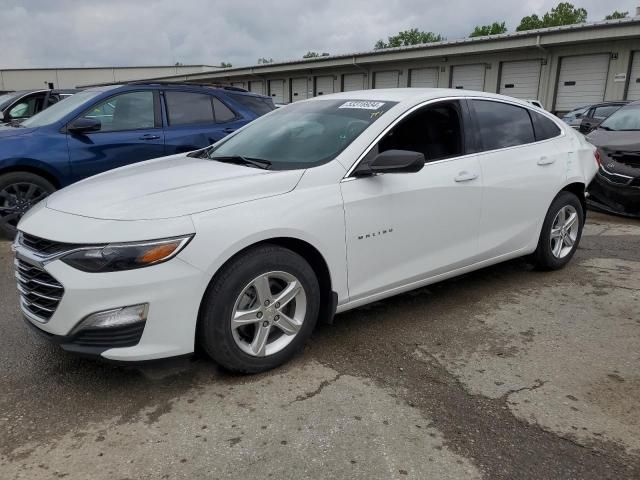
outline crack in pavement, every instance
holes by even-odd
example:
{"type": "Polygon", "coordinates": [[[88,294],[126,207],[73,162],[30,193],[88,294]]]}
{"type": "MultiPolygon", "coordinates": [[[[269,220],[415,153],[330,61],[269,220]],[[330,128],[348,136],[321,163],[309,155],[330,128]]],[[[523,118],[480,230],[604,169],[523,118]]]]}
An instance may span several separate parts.
{"type": "Polygon", "coordinates": [[[303,395],[298,395],[295,400],[293,400],[287,405],[290,405],[294,403],[299,402],[305,401],[312,398],[321,393],[324,388],[337,381],[343,374],[339,373],[333,379],[325,380],[321,381],[319,385],[315,390],[311,392],[307,392],[303,395]]]}

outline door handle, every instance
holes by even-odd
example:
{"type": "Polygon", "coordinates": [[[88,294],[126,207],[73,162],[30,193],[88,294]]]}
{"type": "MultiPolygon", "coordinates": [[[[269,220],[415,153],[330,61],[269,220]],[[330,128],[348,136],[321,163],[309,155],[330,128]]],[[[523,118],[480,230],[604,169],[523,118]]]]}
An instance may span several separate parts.
{"type": "Polygon", "coordinates": [[[543,155],[537,162],[537,164],[542,166],[547,165],[549,165],[555,163],[555,158],[551,158],[544,156],[543,155]]]}
{"type": "Polygon", "coordinates": [[[159,135],[151,134],[145,134],[138,138],[141,140],[155,140],[160,139],[160,137],[159,135]]]}
{"type": "Polygon", "coordinates": [[[472,173],[470,173],[466,171],[462,171],[454,178],[455,182],[465,182],[474,180],[478,178],[478,174],[472,173]]]}

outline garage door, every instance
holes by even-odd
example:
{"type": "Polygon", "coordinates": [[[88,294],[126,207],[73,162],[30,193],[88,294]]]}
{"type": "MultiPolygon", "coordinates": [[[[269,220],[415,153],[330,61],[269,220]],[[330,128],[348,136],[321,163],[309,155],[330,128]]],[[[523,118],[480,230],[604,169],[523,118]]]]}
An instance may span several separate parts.
{"type": "Polygon", "coordinates": [[[451,88],[468,90],[483,91],[484,87],[485,68],[485,64],[478,64],[472,65],[453,66],[452,71],[451,88]]]}
{"type": "Polygon", "coordinates": [[[260,94],[264,94],[264,83],[261,79],[260,81],[250,81],[249,84],[249,90],[252,92],[260,94]]]}
{"type": "Polygon", "coordinates": [[[640,100],[640,52],[635,52],[633,56],[632,65],[629,77],[629,85],[627,95],[627,100],[640,100]]]}
{"type": "Polygon", "coordinates": [[[345,74],[343,77],[343,91],[350,91],[361,90],[365,89],[365,78],[364,74],[345,74]]]}
{"type": "Polygon", "coordinates": [[[246,89],[245,82],[231,82],[231,84],[232,86],[241,88],[246,89]]]}
{"type": "Polygon", "coordinates": [[[316,84],[315,91],[315,96],[325,95],[329,94],[334,93],[334,80],[333,76],[318,76],[315,80],[316,84]]]}
{"type": "Polygon", "coordinates": [[[499,93],[521,99],[537,99],[541,69],[541,63],[538,59],[531,61],[525,61],[503,62],[501,68],[501,78],[499,86],[499,93]]]}
{"type": "Polygon", "coordinates": [[[306,77],[304,78],[298,78],[292,79],[292,102],[308,99],[308,81],[306,77]]]}
{"type": "Polygon", "coordinates": [[[378,89],[385,88],[399,88],[399,71],[387,71],[385,72],[374,72],[374,88],[378,89]]]}
{"type": "Polygon", "coordinates": [[[610,54],[599,54],[597,55],[587,55],[561,58],[561,62],[555,106],[555,111],[569,111],[579,106],[602,102],[604,97],[610,54]]]}
{"type": "Polygon", "coordinates": [[[421,68],[419,69],[412,69],[410,72],[410,81],[409,83],[410,87],[421,88],[433,88],[437,87],[438,81],[438,68],[421,68]]]}
{"type": "Polygon", "coordinates": [[[272,97],[274,103],[285,103],[284,96],[284,80],[270,80],[269,83],[270,96],[272,97]]]}

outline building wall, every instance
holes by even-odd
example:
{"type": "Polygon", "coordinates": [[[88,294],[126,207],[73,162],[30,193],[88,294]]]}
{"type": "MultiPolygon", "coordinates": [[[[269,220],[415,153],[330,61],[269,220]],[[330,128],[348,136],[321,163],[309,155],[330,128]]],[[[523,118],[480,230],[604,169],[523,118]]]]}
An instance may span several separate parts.
{"type": "Polygon", "coordinates": [[[481,49],[468,47],[465,53],[435,57],[426,53],[420,58],[419,52],[411,52],[412,59],[401,59],[410,55],[406,51],[396,55],[399,59],[395,60],[393,54],[368,58],[360,57],[350,65],[331,65],[330,61],[324,62],[327,66],[308,65],[315,68],[301,68],[301,64],[288,64],[274,65],[273,71],[262,73],[258,68],[248,74],[243,71],[234,75],[234,71],[191,75],[179,80],[203,82],[245,82],[259,80],[264,80],[267,86],[269,80],[285,80],[285,103],[291,102],[291,79],[307,76],[311,90],[316,76],[329,75],[334,76],[334,92],[342,91],[342,78],[344,74],[362,73],[366,75],[366,88],[373,88],[375,72],[395,70],[399,72],[399,87],[408,87],[410,69],[432,67],[438,68],[438,87],[449,89],[453,67],[461,65],[483,64],[485,68],[484,91],[497,93],[498,89],[502,62],[528,60],[539,60],[541,64],[538,98],[548,110],[554,111],[560,63],[563,57],[569,56],[607,53],[610,57],[604,96],[604,100],[617,100],[625,98],[633,52],[640,50],[640,35],[639,38],[616,40],[610,40],[598,38],[589,40],[586,36],[579,44],[570,44],[547,47],[526,46],[507,50],[484,53],[481,49]],[[620,74],[628,76],[620,82],[620,74]]]}
{"type": "Polygon", "coordinates": [[[0,70],[0,90],[14,90],[46,88],[48,83],[53,83],[54,88],[70,88],[90,84],[107,83],[136,80],[171,75],[200,73],[217,68],[201,65],[193,66],[139,67],[78,68],[62,69],[16,69],[0,70]]]}

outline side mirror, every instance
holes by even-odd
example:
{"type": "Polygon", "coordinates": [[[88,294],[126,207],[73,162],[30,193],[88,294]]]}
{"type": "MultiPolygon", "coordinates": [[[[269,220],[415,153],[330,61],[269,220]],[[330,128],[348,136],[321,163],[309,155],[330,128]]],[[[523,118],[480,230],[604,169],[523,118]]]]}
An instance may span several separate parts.
{"type": "Polygon", "coordinates": [[[369,176],[381,173],[414,173],[420,171],[423,167],[425,163],[425,155],[419,152],[403,150],[388,150],[377,155],[372,162],[364,164],[360,164],[354,172],[354,176],[369,176]]]}
{"type": "Polygon", "coordinates": [[[97,119],[82,117],[76,119],[67,126],[67,130],[72,133],[76,133],[80,134],[84,133],[93,132],[101,130],[101,121],[97,119]]]}

